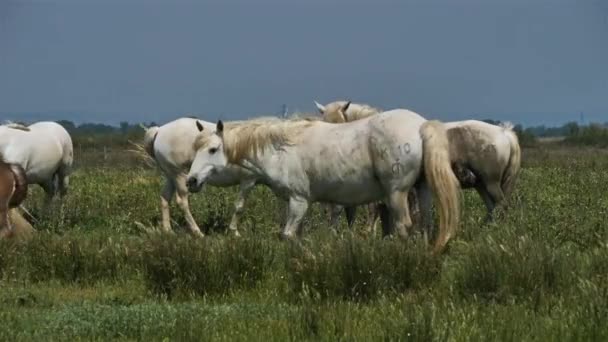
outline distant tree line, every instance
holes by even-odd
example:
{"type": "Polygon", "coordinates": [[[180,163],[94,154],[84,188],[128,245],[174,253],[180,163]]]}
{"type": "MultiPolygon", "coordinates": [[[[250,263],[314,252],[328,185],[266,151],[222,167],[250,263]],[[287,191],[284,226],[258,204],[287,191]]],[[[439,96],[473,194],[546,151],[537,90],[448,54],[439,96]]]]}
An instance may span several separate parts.
{"type": "MultiPolygon", "coordinates": [[[[144,131],[140,124],[131,124],[127,122],[120,122],[119,126],[94,123],[85,123],[77,125],[70,121],[61,119],[58,123],[65,127],[72,137],[74,144],[80,148],[86,148],[104,146],[129,146],[132,142],[137,143],[141,142],[144,131]]],[[[144,125],[148,127],[156,125],[153,121],[144,125]]]]}
{"type": "MultiPolygon", "coordinates": [[[[521,124],[516,124],[513,130],[517,133],[521,146],[532,147],[537,145],[540,138],[560,137],[565,144],[608,147],[608,124],[593,123],[588,125],[580,125],[575,122],[569,122],[559,127],[533,126],[524,128],[521,124]]],[[[82,148],[105,146],[128,146],[133,142],[140,143],[144,132],[140,124],[131,124],[125,121],[116,126],[96,123],[87,123],[77,124],[67,120],[60,120],[59,123],[66,128],[73,138],[74,144],[82,148]]],[[[499,125],[502,121],[487,119],[482,121],[492,124],[499,125]]],[[[147,127],[158,125],[154,122],[142,124],[147,127]]]]}

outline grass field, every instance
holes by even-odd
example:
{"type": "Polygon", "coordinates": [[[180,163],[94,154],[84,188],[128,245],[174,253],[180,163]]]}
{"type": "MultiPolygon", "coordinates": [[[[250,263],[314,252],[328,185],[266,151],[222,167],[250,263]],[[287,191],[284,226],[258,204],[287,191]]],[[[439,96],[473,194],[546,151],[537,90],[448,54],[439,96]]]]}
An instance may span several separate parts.
{"type": "MultiPolygon", "coordinates": [[[[239,239],[224,235],[237,189],[206,188],[203,193],[191,197],[194,216],[209,236],[202,240],[193,239],[180,230],[174,235],[147,234],[140,227],[158,224],[160,178],[156,170],[142,166],[129,155],[118,151],[81,151],[65,207],[50,217],[41,212],[42,192],[34,187],[26,204],[40,219],[36,236],[28,242],[0,242],[0,340],[106,340],[110,339],[187,340],[381,340],[462,341],[482,340],[533,341],[608,341],[608,152],[603,150],[551,147],[524,150],[524,166],[510,209],[491,224],[483,224],[484,208],[476,193],[466,192],[463,222],[458,236],[443,256],[431,257],[419,241],[386,240],[361,234],[361,222],[352,233],[344,229],[339,237],[328,232],[326,218],[316,204],[306,219],[306,234],[299,244],[277,240],[281,208],[269,191],[258,187],[250,197],[241,227],[243,237],[239,239]]],[[[175,227],[183,223],[180,212],[174,207],[175,227]]]]}

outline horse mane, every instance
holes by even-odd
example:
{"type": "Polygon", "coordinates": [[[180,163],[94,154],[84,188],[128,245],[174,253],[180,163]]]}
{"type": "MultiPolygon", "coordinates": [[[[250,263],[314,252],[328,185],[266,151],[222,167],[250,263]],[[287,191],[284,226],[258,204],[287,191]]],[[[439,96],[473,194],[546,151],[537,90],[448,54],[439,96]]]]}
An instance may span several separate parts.
{"type": "Polygon", "coordinates": [[[514,126],[511,122],[505,121],[507,122],[501,122],[498,126],[504,129],[509,131],[513,131],[514,130],[514,126]]]}
{"type": "Polygon", "coordinates": [[[378,108],[370,106],[371,105],[363,104],[351,103],[347,111],[347,117],[349,121],[353,121],[365,118],[382,112],[382,110],[378,108]]]}
{"type": "Polygon", "coordinates": [[[22,124],[10,121],[7,121],[5,125],[2,125],[8,128],[25,131],[29,132],[30,130],[30,128],[22,124]]]}
{"type": "Polygon", "coordinates": [[[347,101],[335,101],[325,105],[325,111],[324,115],[328,122],[333,122],[335,123],[344,122],[344,118],[348,122],[359,120],[382,112],[382,110],[378,108],[365,104],[359,103],[351,103],[345,113],[345,118],[341,115],[340,111],[347,101]]]}
{"type": "MultiPolygon", "coordinates": [[[[315,121],[307,119],[292,118],[288,119],[282,119],[274,117],[261,117],[250,120],[229,122],[224,125],[223,139],[224,141],[224,150],[229,163],[238,163],[248,156],[254,155],[272,145],[273,147],[278,148],[289,145],[293,145],[295,137],[304,129],[312,125],[315,121]]],[[[194,143],[195,151],[207,145],[212,134],[199,134],[194,143]]]]}

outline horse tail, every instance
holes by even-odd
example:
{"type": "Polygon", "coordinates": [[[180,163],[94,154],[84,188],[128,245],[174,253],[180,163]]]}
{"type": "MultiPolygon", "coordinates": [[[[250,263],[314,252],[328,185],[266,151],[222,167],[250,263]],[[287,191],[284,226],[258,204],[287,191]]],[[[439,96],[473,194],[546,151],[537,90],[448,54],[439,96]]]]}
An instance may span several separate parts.
{"type": "Polygon", "coordinates": [[[145,132],[143,140],[143,145],[144,149],[149,155],[151,157],[155,160],[154,149],[154,143],[159,130],[159,126],[144,127],[146,126],[141,125],[142,128],[144,128],[145,132]]]}
{"type": "Polygon", "coordinates": [[[442,251],[448,242],[455,234],[459,224],[460,218],[460,193],[459,182],[454,174],[451,166],[449,148],[449,142],[447,132],[443,124],[438,121],[427,121],[422,126],[420,131],[423,142],[423,157],[425,177],[431,188],[438,203],[440,220],[439,227],[439,235],[435,243],[434,252],[437,253],[442,251]]]}
{"type": "Polygon", "coordinates": [[[508,163],[502,178],[501,187],[506,197],[513,191],[515,183],[521,167],[521,151],[517,135],[513,130],[513,126],[508,123],[501,125],[509,141],[510,147],[510,154],[508,163]]]}
{"type": "Polygon", "coordinates": [[[9,168],[13,175],[14,184],[14,188],[9,201],[9,208],[13,208],[18,206],[24,201],[27,196],[28,188],[28,184],[25,170],[20,165],[16,164],[9,164],[9,168]]]}

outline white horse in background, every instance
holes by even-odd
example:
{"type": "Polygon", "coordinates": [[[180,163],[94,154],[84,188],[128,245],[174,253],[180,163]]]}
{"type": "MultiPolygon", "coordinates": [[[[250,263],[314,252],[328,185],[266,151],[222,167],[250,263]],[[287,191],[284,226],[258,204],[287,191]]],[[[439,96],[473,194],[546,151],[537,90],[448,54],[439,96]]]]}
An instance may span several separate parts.
{"type": "MultiPolygon", "coordinates": [[[[199,236],[204,236],[194,219],[190,210],[188,197],[189,193],[186,185],[187,173],[195,157],[194,142],[199,133],[199,129],[205,128],[205,133],[211,134],[215,127],[212,123],[192,118],[179,118],[164,125],[145,128],[144,145],[145,150],[155,161],[165,178],[165,183],[161,195],[162,228],[166,231],[171,231],[169,204],[174,196],[178,205],[183,212],[189,229],[192,234],[199,236]]],[[[256,183],[256,177],[246,170],[235,165],[231,165],[211,176],[208,182],[210,185],[222,187],[240,185],[240,190],[235,205],[235,210],[228,229],[235,235],[239,237],[238,224],[244,210],[245,201],[247,196],[256,183]]]]}
{"type": "Polygon", "coordinates": [[[287,239],[295,237],[300,231],[302,220],[312,202],[323,202],[354,206],[382,200],[387,204],[391,228],[404,238],[412,225],[407,202],[408,193],[424,170],[425,179],[435,195],[440,213],[440,231],[434,247],[435,252],[440,252],[454,235],[459,223],[459,200],[458,181],[451,169],[447,136],[443,124],[435,121],[427,121],[416,113],[406,110],[395,110],[368,118],[341,125],[309,120],[254,120],[224,125],[219,121],[212,135],[205,134],[202,124],[197,126],[202,130],[195,142],[196,155],[188,176],[188,188],[195,193],[215,174],[223,171],[229,164],[239,164],[265,180],[278,196],[288,201],[288,218],[280,236],[287,239]]]}
{"type": "Polygon", "coordinates": [[[0,153],[6,162],[19,165],[25,170],[26,177],[28,184],[38,184],[43,188],[47,196],[47,205],[58,193],[62,199],[67,194],[70,174],[72,169],[73,159],[73,145],[69,133],[60,125],[54,122],[39,122],[28,126],[12,123],[0,126],[0,153]]]}
{"type": "MultiPolygon", "coordinates": [[[[506,197],[511,194],[521,167],[521,151],[516,134],[510,124],[498,126],[475,120],[445,122],[448,133],[451,161],[455,172],[463,188],[475,188],[486,205],[488,216],[491,221],[493,211],[497,205],[503,203],[506,197]]],[[[347,101],[335,101],[325,105],[314,103],[326,122],[341,123],[354,121],[380,113],[382,110],[363,104],[358,104],[347,101]]],[[[428,220],[429,210],[421,205],[421,210],[428,220]]]]}

